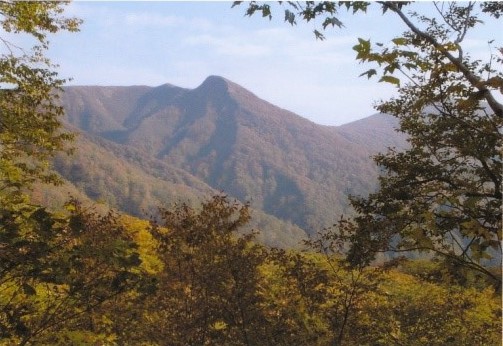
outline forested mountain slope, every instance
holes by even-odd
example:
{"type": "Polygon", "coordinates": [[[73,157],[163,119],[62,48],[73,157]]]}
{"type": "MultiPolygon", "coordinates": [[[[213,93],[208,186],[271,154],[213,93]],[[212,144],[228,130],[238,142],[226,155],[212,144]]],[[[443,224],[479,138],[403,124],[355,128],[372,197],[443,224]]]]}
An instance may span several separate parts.
{"type": "MultiPolygon", "coordinates": [[[[129,87],[66,87],[62,99],[69,124],[88,134],[95,136],[94,141],[101,149],[116,156],[127,156],[130,163],[149,174],[149,167],[158,166],[154,175],[156,180],[146,180],[135,173],[128,180],[120,178],[124,168],[110,159],[106,159],[108,167],[95,168],[104,171],[110,180],[126,189],[150,190],[149,194],[165,194],[164,201],[175,196],[155,185],[161,181],[177,184],[178,195],[186,193],[182,185],[195,188],[202,183],[215,191],[222,191],[243,201],[250,201],[253,207],[303,229],[310,234],[330,225],[343,213],[349,213],[347,194],[367,194],[375,188],[377,168],[369,157],[387,146],[403,145],[404,138],[393,130],[395,124],[388,116],[378,115],[340,127],[321,126],[260,99],[249,91],[221,77],[210,76],[196,89],[186,89],[167,84],[156,87],[135,86],[129,87]],[[172,176],[181,176],[181,171],[193,178],[177,182],[172,176]],[[131,149],[135,154],[123,154],[131,149]]],[[[131,204],[131,213],[150,208],[143,199],[131,204]]],[[[58,163],[57,169],[78,185],[78,177],[68,172],[68,167],[58,163]]],[[[80,164],[79,170],[93,169],[91,164],[80,164]]],[[[74,166],[84,159],[81,152],[74,160],[74,166]]],[[[115,192],[106,197],[111,200],[118,197],[115,192]]],[[[83,184],[82,189],[96,189],[100,186],[87,187],[83,184]]],[[[186,196],[191,198],[192,190],[188,189],[186,196]]],[[[93,191],[86,191],[93,197],[93,191]]]]}
{"type": "MultiPolygon", "coordinates": [[[[73,155],[69,156],[62,154],[55,158],[54,167],[67,182],[63,187],[37,186],[33,194],[37,201],[57,209],[70,195],[83,200],[87,198],[98,201],[100,206],[106,209],[110,207],[138,217],[147,218],[156,215],[159,207],[169,207],[175,203],[187,203],[194,206],[211,196],[221,193],[191,174],[127,145],[120,145],[82,131],[74,144],[77,149],[73,155]]],[[[251,208],[252,219],[245,231],[251,228],[260,231],[257,237],[260,241],[271,246],[288,247],[297,247],[306,236],[305,232],[297,226],[279,219],[260,210],[251,208]]]]}

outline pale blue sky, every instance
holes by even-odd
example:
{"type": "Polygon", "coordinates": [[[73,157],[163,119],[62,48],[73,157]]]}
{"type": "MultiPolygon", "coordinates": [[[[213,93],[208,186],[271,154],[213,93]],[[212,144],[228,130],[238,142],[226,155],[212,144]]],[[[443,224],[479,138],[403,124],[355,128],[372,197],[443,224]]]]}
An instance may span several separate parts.
{"type": "MultiPolygon", "coordinates": [[[[77,1],[67,6],[67,13],[82,18],[84,22],[78,34],[57,34],[51,40],[50,58],[60,65],[59,72],[62,77],[73,77],[72,85],[146,85],[155,86],[166,83],[194,89],[209,75],[220,75],[241,85],[267,101],[294,112],[319,124],[338,125],[362,118],[375,113],[372,106],[376,100],[389,97],[393,92],[392,86],[357,76],[371,66],[358,64],[351,48],[357,41],[357,37],[385,42],[406,28],[387,14],[384,18],[377,10],[363,16],[351,16],[341,13],[345,28],[328,30],[326,41],[317,41],[311,31],[321,23],[300,23],[296,28],[284,23],[280,8],[274,21],[269,21],[258,16],[244,17],[245,4],[231,9],[231,2],[91,2],[77,1]]],[[[491,38],[501,39],[501,26],[494,22],[479,37],[467,37],[474,54],[483,57],[489,56],[487,41],[491,38]]],[[[416,5],[420,7],[431,7],[430,2],[416,5]]]]}

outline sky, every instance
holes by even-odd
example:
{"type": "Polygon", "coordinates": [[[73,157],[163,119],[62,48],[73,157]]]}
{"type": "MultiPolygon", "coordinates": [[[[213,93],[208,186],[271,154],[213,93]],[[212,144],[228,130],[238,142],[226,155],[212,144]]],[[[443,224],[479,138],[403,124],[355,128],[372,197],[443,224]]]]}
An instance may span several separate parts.
{"type": "MultiPolygon", "coordinates": [[[[156,86],[167,83],[186,88],[196,88],[210,75],[222,76],[244,87],[263,99],[321,125],[339,125],[360,119],[376,113],[373,106],[377,100],[390,98],[395,92],[393,86],[358,76],[372,66],[358,63],[355,59],[356,54],[352,49],[358,37],[385,42],[405,30],[405,26],[392,16],[383,16],[380,11],[371,11],[365,15],[355,16],[342,12],[339,18],[346,24],[342,29],[333,28],[325,32],[326,41],[316,40],[312,30],[321,28],[321,22],[300,23],[293,27],[283,21],[283,9],[276,7],[271,21],[258,15],[251,17],[244,16],[246,4],[231,8],[232,2],[189,2],[155,1],[151,2],[75,1],[66,7],[65,14],[78,17],[84,20],[79,33],[58,33],[52,37],[48,56],[59,65],[59,75],[64,78],[72,77],[68,85],[143,85],[156,86]]],[[[477,37],[466,37],[474,52],[484,58],[489,55],[488,39],[494,38],[494,32],[502,32],[494,23],[477,37]]],[[[417,5],[431,7],[431,3],[424,2],[417,5]]]]}

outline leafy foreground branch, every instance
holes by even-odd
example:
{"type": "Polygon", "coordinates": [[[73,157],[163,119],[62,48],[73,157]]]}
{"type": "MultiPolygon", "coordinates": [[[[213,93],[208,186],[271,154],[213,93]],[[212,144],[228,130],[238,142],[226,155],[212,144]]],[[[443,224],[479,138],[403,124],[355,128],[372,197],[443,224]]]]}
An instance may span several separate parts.
{"type": "MultiPolygon", "coordinates": [[[[417,4],[406,2],[324,2],[282,2],[286,22],[294,25],[298,21],[321,21],[323,30],[344,25],[338,18],[341,11],[347,10],[357,15],[377,6],[384,16],[394,16],[403,23],[405,30],[389,42],[375,42],[360,38],[354,48],[357,61],[374,65],[361,76],[380,76],[379,82],[391,83],[397,87],[398,97],[378,103],[377,110],[397,117],[400,123],[399,130],[409,137],[410,149],[400,153],[390,148],[388,153],[377,155],[375,160],[382,170],[378,191],[366,197],[350,197],[351,204],[356,211],[356,216],[351,220],[343,220],[328,232],[349,244],[348,261],[355,265],[368,265],[382,253],[393,254],[425,255],[443,259],[455,277],[459,271],[469,270],[501,288],[501,274],[499,270],[489,270],[501,267],[502,251],[502,152],[503,106],[496,95],[503,93],[503,50],[500,43],[488,37],[487,59],[475,59],[468,54],[466,36],[486,21],[498,20],[503,13],[502,3],[425,3],[417,4]]],[[[273,5],[266,3],[250,2],[245,15],[261,14],[270,18],[273,14],[273,5]]],[[[324,38],[323,34],[315,30],[317,38],[324,38]]]]}
{"type": "Polygon", "coordinates": [[[58,78],[55,67],[44,54],[49,45],[48,35],[60,31],[76,32],[81,21],[75,18],[65,18],[62,14],[65,3],[59,2],[42,2],[0,1],[0,24],[3,30],[0,39],[0,203],[4,202],[5,195],[10,194],[11,198],[16,195],[16,191],[22,188],[30,188],[35,181],[58,182],[57,176],[48,169],[50,159],[59,151],[65,149],[65,144],[73,138],[72,134],[63,131],[60,121],[64,111],[57,101],[58,97],[55,91],[59,90],[66,80],[58,78]],[[31,36],[34,43],[32,47],[20,47],[9,40],[14,34],[31,36]]]}

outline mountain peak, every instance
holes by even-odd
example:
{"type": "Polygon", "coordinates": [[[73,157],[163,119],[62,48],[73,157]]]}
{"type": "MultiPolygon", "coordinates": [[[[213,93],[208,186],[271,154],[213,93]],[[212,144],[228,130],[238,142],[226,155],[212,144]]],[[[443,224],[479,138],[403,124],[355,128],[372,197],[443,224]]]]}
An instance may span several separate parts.
{"type": "Polygon", "coordinates": [[[233,83],[222,77],[213,75],[206,78],[202,84],[192,91],[204,97],[210,97],[222,100],[229,98],[233,83]]]}
{"type": "Polygon", "coordinates": [[[212,76],[207,77],[203,82],[198,88],[205,89],[211,89],[216,90],[214,89],[221,90],[227,90],[229,85],[230,81],[220,76],[210,75],[212,76]]]}

